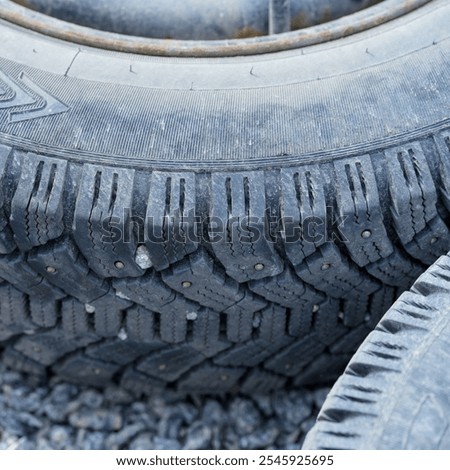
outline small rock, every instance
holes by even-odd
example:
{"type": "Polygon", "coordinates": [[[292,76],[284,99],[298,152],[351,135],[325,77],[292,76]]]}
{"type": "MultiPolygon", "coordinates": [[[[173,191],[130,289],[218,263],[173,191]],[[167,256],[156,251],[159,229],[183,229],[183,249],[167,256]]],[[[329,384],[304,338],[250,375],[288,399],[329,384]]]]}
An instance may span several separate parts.
{"type": "Polygon", "coordinates": [[[50,431],[49,436],[50,441],[56,449],[60,449],[69,448],[68,444],[70,443],[71,439],[71,428],[64,426],[53,426],[50,431]]]}
{"type": "Polygon", "coordinates": [[[118,411],[105,409],[92,410],[88,408],[84,407],[72,413],[69,417],[69,423],[73,426],[80,429],[89,429],[97,431],[116,431],[122,428],[123,420],[121,415],[118,411]]]}
{"type": "Polygon", "coordinates": [[[107,434],[99,431],[90,432],[84,429],[80,429],[77,434],[76,443],[76,448],[84,450],[102,450],[106,449],[105,442],[107,434]]]}
{"type": "Polygon", "coordinates": [[[276,394],[273,400],[274,411],[279,419],[279,422],[283,430],[289,433],[296,430],[298,426],[312,414],[312,407],[311,400],[307,401],[303,393],[294,391],[290,392],[285,392],[276,394]]]}
{"type": "Polygon", "coordinates": [[[164,417],[159,421],[157,429],[158,431],[158,435],[164,438],[175,439],[179,436],[182,424],[183,424],[183,418],[176,414],[174,415],[168,415],[164,417]]]}
{"type": "Polygon", "coordinates": [[[269,417],[273,415],[272,396],[268,395],[254,395],[256,396],[252,396],[252,400],[254,401],[258,408],[262,412],[265,417],[269,417]]]}
{"type": "Polygon", "coordinates": [[[3,433],[6,431],[8,435],[16,437],[21,437],[27,434],[25,426],[18,418],[16,410],[7,409],[0,411],[0,422],[3,433]]]}
{"type": "Polygon", "coordinates": [[[29,413],[25,412],[22,412],[17,414],[17,416],[18,420],[26,426],[30,428],[39,429],[43,426],[43,421],[39,419],[35,416],[29,413]]]}
{"type": "Polygon", "coordinates": [[[202,422],[208,425],[217,424],[221,423],[223,426],[228,420],[228,415],[225,411],[221,404],[216,401],[209,399],[208,398],[206,402],[203,406],[203,410],[201,416],[202,422]]]}
{"type": "Polygon", "coordinates": [[[129,450],[149,450],[153,449],[153,435],[149,433],[141,433],[136,437],[132,440],[129,446],[129,450]]]}
{"type": "Polygon", "coordinates": [[[19,397],[17,405],[14,408],[31,413],[37,413],[41,408],[41,404],[44,397],[46,396],[47,392],[45,389],[40,388],[30,393],[24,394],[23,396],[19,397]]]}
{"type": "Polygon", "coordinates": [[[173,439],[168,439],[157,436],[153,438],[153,449],[156,450],[180,450],[182,447],[180,443],[177,440],[173,439]]]}
{"type": "Polygon", "coordinates": [[[174,413],[178,414],[183,420],[186,424],[190,424],[194,422],[197,418],[199,414],[198,409],[192,405],[191,405],[187,403],[180,403],[173,407],[174,413]]]}
{"type": "Polygon", "coordinates": [[[95,409],[96,409],[102,406],[104,400],[102,394],[94,390],[89,389],[84,391],[79,395],[78,400],[80,403],[90,408],[95,409]]]}
{"type": "Polygon", "coordinates": [[[260,413],[254,404],[249,399],[236,398],[238,399],[233,400],[230,406],[229,411],[230,417],[234,424],[234,427],[237,433],[242,436],[247,435],[251,433],[261,426],[262,422],[262,418],[260,413]]]}
{"type": "Polygon", "coordinates": [[[241,437],[239,449],[249,450],[266,449],[274,444],[280,432],[278,424],[273,420],[271,420],[260,429],[246,436],[241,437]]]}
{"type": "Polygon", "coordinates": [[[33,443],[33,440],[26,437],[24,437],[19,440],[17,447],[14,448],[17,450],[34,450],[36,449],[36,445],[34,441],[33,443]]]}
{"type": "Polygon", "coordinates": [[[49,395],[49,401],[54,404],[66,404],[71,401],[72,398],[76,396],[79,392],[78,388],[74,385],[65,383],[61,383],[53,386],[49,395]]]}
{"type": "Polygon", "coordinates": [[[48,403],[43,406],[43,412],[52,422],[57,423],[63,423],[67,421],[67,417],[69,412],[66,405],[62,404],[56,404],[48,403]]]}
{"type": "Polygon", "coordinates": [[[103,396],[106,403],[112,405],[128,405],[133,402],[133,398],[129,392],[121,388],[115,386],[111,386],[106,389],[103,396]]]}
{"type": "Polygon", "coordinates": [[[146,429],[145,424],[141,422],[124,427],[122,430],[116,433],[113,433],[108,436],[106,443],[108,449],[120,449],[133,439],[139,433],[146,429]]]}
{"type": "Polygon", "coordinates": [[[196,422],[189,429],[186,436],[185,443],[182,449],[189,450],[206,450],[211,448],[212,431],[210,427],[200,422],[196,422]]]}
{"type": "Polygon", "coordinates": [[[14,385],[18,383],[23,383],[23,378],[21,373],[13,371],[7,370],[6,371],[2,371],[2,374],[0,374],[0,384],[5,384],[14,385]]]}

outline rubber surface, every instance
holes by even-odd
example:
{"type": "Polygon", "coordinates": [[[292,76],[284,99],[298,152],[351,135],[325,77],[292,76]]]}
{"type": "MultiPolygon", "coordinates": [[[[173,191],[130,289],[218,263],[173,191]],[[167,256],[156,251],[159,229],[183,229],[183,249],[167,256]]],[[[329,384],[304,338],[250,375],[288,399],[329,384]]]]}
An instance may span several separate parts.
{"type": "Polygon", "coordinates": [[[168,386],[183,391],[260,393],[277,388],[333,380],[392,303],[435,259],[450,249],[448,222],[450,206],[450,115],[448,2],[436,0],[403,18],[346,39],[297,51],[249,58],[209,59],[166,59],[117,54],[71,45],[0,22],[0,279],[0,333],[7,365],[35,373],[56,373],[73,380],[100,386],[112,380],[145,394],[168,386]]]}
{"type": "Polygon", "coordinates": [[[375,330],[371,333],[350,362],[345,372],[332,389],[320,412],[317,423],[307,436],[304,445],[304,449],[450,449],[450,432],[449,428],[450,404],[449,400],[450,376],[443,364],[447,364],[450,357],[450,255],[442,257],[417,280],[409,292],[403,294],[386,314],[375,330]]]}

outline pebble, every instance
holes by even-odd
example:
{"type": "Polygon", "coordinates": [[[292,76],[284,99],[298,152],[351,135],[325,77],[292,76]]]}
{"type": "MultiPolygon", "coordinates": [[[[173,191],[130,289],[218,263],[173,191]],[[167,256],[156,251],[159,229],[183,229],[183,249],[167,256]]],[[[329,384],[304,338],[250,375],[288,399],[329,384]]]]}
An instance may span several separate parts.
{"type": "Polygon", "coordinates": [[[115,433],[112,433],[108,436],[106,444],[108,449],[117,450],[115,449],[120,449],[128,443],[137,435],[141,432],[145,430],[146,426],[142,421],[138,423],[132,424],[125,427],[120,431],[115,433]]]}
{"type": "Polygon", "coordinates": [[[49,438],[50,444],[53,444],[53,447],[57,449],[66,449],[68,443],[72,442],[72,431],[70,427],[65,426],[55,425],[50,430],[49,434],[49,438]]]}
{"type": "Polygon", "coordinates": [[[96,431],[102,430],[105,431],[116,431],[122,428],[123,419],[120,413],[116,410],[102,409],[94,410],[84,407],[69,416],[69,423],[74,427],[82,429],[88,429],[96,431]]]}
{"type": "Polygon", "coordinates": [[[280,432],[279,423],[274,420],[269,420],[263,427],[248,435],[241,438],[239,442],[239,448],[247,450],[257,450],[271,448],[275,442],[280,432]]]}
{"type": "Polygon", "coordinates": [[[229,411],[231,418],[235,425],[235,429],[238,435],[242,436],[250,434],[262,425],[262,416],[252,401],[248,399],[236,399],[230,404],[229,411]]]}
{"type": "Polygon", "coordinates": [[[213,432],[210,427],[201,422],[195,422],[188,430],[186,436],[185,442],[183,448],[187,450],[208,450],[211,445],[212,436],[213,432]]]}
{"type": "Polygon", "coordinates": [[[84,391],[79,395],[78,400],[79,402],[89,408],[96,409],[102,406],[104,398],[102,394],[95,390],[88,389],[84,391]]]}
{"type": "Polygon", "coordinates": [[[307,399],[304,394],[297,392],[290,391],[283,393],[277,393],[274,398],[273,403],[274,410],[284,430],[289,433],[294,431],[312,414],[312,400],[310,396],[307,399]]]}
{"type": "Polygon", "coordinates": [[[155,436],[153,440],[153,450],[179,450],[181,449],[181,445],[179,441],[175,439],[169,439],[157,436],[155,436]]]}
{"type": "Polygon", "coordinates": [[[132,440],[128,448],[128,450],[148,450],[153,449],[153,435],[150,433],[141,433],[136,437],[132,440]]]}

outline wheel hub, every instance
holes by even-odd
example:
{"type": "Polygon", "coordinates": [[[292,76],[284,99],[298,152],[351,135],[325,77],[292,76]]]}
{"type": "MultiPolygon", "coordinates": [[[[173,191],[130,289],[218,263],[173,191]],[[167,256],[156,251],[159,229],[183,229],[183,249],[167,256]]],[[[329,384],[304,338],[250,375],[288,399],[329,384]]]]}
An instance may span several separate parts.
{"type": "Polygon", "coordinates": [[[14,0],[19,3],[42,13],[77,24],[106,31],[136,36],[165,39],[194,40],[212,40],[235,39],[281,33],[323,23],[355,12],[380,2],[381,0],[229,0],[126,0],[60,0],[56,2],[48,0],[14,0]]]}
{"type": "Polygon", "coordinates": [[[0,0],[0,17],[26,27],[49,35],[81,44],[117,51],[166,56],[216,57],[257,54],[299,48],[344,37],[373,27],[398,17],[429,2],[430,0],[285,0],[206,0],[109,0],[0,0]]]}

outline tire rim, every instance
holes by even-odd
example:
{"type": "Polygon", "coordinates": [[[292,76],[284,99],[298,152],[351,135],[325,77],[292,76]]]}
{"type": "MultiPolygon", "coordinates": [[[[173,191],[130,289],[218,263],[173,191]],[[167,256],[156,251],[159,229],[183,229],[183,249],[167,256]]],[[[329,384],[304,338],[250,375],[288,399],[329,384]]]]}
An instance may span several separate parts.
{"type": "MultiPolygon", "coordinates": [[[[376,0],[343,1],[333,10],[328,10],[336,19],[293,31],[285,31],[293,27],[300,26],[298,8],[304,0],[266,0],[269,4],[265,14],[266,22],[259,22],[267,27],[248,29],[250,22],[243,26],[235,19],[229,22],[230,27],[224,29],[220,34],[238,28],[234,35],[252,35],[257,36],[240,39],[203,40],[185,39],[165,39],[122,34],[128,28],[133,29],[133,24],[126,21],[119,21],[113,29],[121,33],[106,31],[65,21],[34,10],[28,7],[37,8],[48,13],[73,19],[82,20],[90,25],[105,26],[98,15],[82,15],[86,18],[74,18],[74,10],[68,6],[89,4],[89,0],[63,0],[56,2],[65,7],[60,12],[48,8],[49,0],[16,0],[21,5],[10,0],[0,0],[0,18],[41,33],[78,44],[117,51],[151,55],[179,57],[220,57],[259,54],[300,48],[341,38],[369,29],[399,17],[431,1],[432,0],[385,0],[380,3],[376,0]],[[359,9],[349,3],[356,4],[362,10],[347,16],[336,17],[349,12],[348,8],[352,7],[353,11],[359,9]],[[242,33],[242,28],[247,28],[247,33],[242,33]],[[366,5],[378,3],[370,8],[366,5]]],[[[324,13],[333,0],[307,0],[310,4],[316,6],[315,13],[305,25],[325,19],[324,13]]],[[[200,28],[193,28],[191,19],[191,29],[178,28],[176,35],[191,34],[200,28]]],[[[113,10],[117,0],[113,0],[108,8],[110,16],[116,14],[113,10]]],[[[195,3],[206,3],[206,0],[189,0],[188,4],[195,3]]],[[[247,0],[250,5],[261,4],[260,0],[247,0]]],[[[177,0],[167,1],[167,8],[172,7],[177,0]]],[[[141,4],[143,0],[132,0],[136,5],[141,4]]],[[[161,16],[155,15],[160,21],[161,16]]]]}

